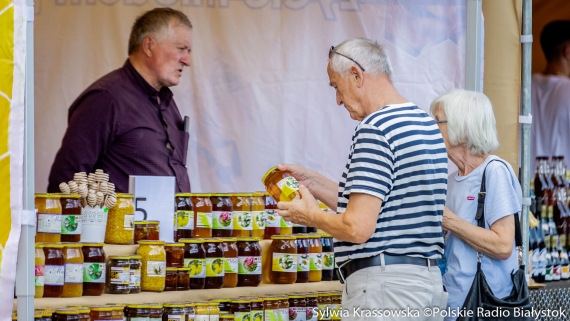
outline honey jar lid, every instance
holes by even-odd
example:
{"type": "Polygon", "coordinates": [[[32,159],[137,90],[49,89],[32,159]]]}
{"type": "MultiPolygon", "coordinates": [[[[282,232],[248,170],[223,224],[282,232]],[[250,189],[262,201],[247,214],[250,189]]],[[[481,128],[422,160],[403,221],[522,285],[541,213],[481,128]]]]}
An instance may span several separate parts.
{"type": "Polygon", "coordinates": [[[206,306],[210,303],[206,302],[195,302],[195,304],[194,302],[195,306],[206,306]]]}
{"type": "Polygon", "coordinates": [[[44,248],[63,248],[64,246],[63,244],[59,243],[44,243],[44,248]]]}
{"type": "Polygon", "coordinates": [[[204,240],[200,238],[195,238],[191,239],[179,239],[179,242],[186,244],[188,243],[193,244],[200,244],[204,243],[204,240]]]}
{"type": "Polygon", "coordinates": [[[163,307],[163,305],[162,304],[154,303],[145,303],[144,305],[148,307],[150,309],[162,309],[163,307]]]}
{"type": "Polygon", "coordinates": [[[331,293],[327,291],[319,291],[318,294],[319,297],[322,297],[331,296],[331,293]]]}
{"type": "Polygon", "coordinates": [[[331,291],[330,294],[331,292],[331,296],[342,296],[342,291],[331,291]]]}
{"type": "Polygon", "coordinates": [[[281,299],[278,297],[274,296],[271,296],[267,297],[263,297],[261,298],[265,301],[278,301],[281,299]]]}
{"type": "Polygon", "coordinates": [[[146,225],[150,222],[146,221],[135,221],[134,224],[137,225],[146,225]]]}
{"type": "Polygon", "coordinates": [[[131,259],[139,260],[142,259],[142,256],[140,255],[132,255],[128,257],[131,259]]]}
{"type": "Polygon", "coordinates": [[[160,223],[160,221],[147,221],[147,224],[152,225],[159,225],[160,223]]]}
{"type": "Polygon", "coordinates": [[[167,247],[182,247],[185,245],[182,243],[165,243],[164,246],[167,247]]]}
{"type": "Polygon", "coordinates": [[[184,308],[185,306],[185,304],[179,303],[168,303],[163,305],[164,308],[184,308]]]}
{"type": "Polygon", "coordinates": [[[57,309],[55,313],[57,314],[64,315],[75,315],[79,314],[79,311],[70,309],[57,309]]]}
{"type": "Polygon", "coordinates": [[[175,197],[189,197],[192,195],[189,193],[177,193],[176,192],[175,197]]]}
{"type": "Polygon", "coordinates": [[[214,197],[229,197],[233,194],[229,193],[212,193],[211,195],[214,197]]]}
{"type": "Polygon", "coordinates": [[[164,245],[165,243],[164,241],[150,240],[140,240],[136,242],[140,245],[164,245]]]}
{"type": "Polygon", "coordinates": [[[255,191],[257,192],[253,192],[252,195],[252,196],[257,197],[262,197],[266,194],[265,193],[264,191],[255,191]]]}
{"type": "Polygon", "coordinates": [[[192,197],[210,197],[213,195],[210,193],[190,193],[189,195],[192,197]]]}
{"type": "Polygon", "coordinates": [[[78,310],[80,314],[89,314],[90,312],[90,311],[89,307],[81,307],[83,308],[79,308],[78,310]]]}
{"type": "Polygon", "coordinates": [[[287,297],[290,299],[295,298],[300,299],[298,298],[303,298],[303,299],[307,297],[303,295],[291,295],[287,297]]]}
{"type": "Polygon", "coordinates": [[[259,303],[263,302],[263,299],[260,298],[256,298],[249,301],[259,303]]]}
{"type": "Polygon", "coordinates": [[[226,298],[223,298],[219,299],[210,299],[210,302],[214,302],[223,303],[232,301],[232,299],[226,298]]]}
{"type": "Polygon", "coordinates": [[[129,308],[134,308],[132,309],[141,308],[148,308],[148,306],[143,304],[130,304],[126,306],[129,308]]]}
{"type": "Polygon", "coordinates": [[[318,297],[318,294],[316,293],[306,293],[306,295],[304,296],[309,297],[314,297],[314,298],[318,297]]]}
{"type": "Polygon", "coordinates": [[[43,316],[46,317],[51,317],[53,313],[54,312],[50,309],[47,309],[43,310],[43,316]]]}
{"type": "MultiPolygon", "coordinates": [[[[34,314],[34,319],[38,319],[43,317],[43,313],[41,312],[35,311],[34,314]]],[[[14,320],[17,320],[17,316],[16,319],[14,320]]],[[[15,316],[11,317],[14,318],[14,317],[15,316]]]]}
{"type": "Polygon", "coordinates": [[[320,233],[321,237],[326,238],[332,238],[332,235],[327,233],[320,233]]]}
{"type": "Polygon", "coordinates": [[[37,198],[59,198],[61,197],[60,194],[52,193],[36,193],[35,196],[37,198]]]}
{"type": "Polygon", "coordinates": [[[250,303],[250,301],[248,300],[231,300],[230,303],[243,304],[250,303]]]}
{"type": "Polygon", "coordinates": [[[178,271],[190,271],[191,268],[187,267],[183,267],[185,268],[178,268],[178,271]]]}
{"type": "Polygon", "coordinates": [[[309,236],[308,237],[311,239],[320,239],[321,237],[321,235],[320,234],[312,233],[307,235],[309,236]]]}
{"type": "Polygon", "coordinates": [[[208,302],[208,306],[213,306],[218,307],[218,302],[208,302]]]}
{"type": "Polygon", "coordinates": [[[203,242],[208,243],[221,243],[224,241],[219,238],[207,238],[203,240],[205,241],[203,242]]]}
{"type": "Polygon", "coordinates": [[[237,237],[237,241],[248,241],[259,242],[259,237],[237,237]]]}
{"type": "Polygon", "coordinates": [[[83,244],[82,243],[66,242],[62,242],[64,248],[82,248],[83,246],[83,244]]]}
{"type": "Polygon", "coordinates": [[[58,195],[60,195],[60,198],[71,199],[78,199],[82,197],[78,194],[76,193],[64,194],[66,193],[62,193],[58,195]]]}
{"type": "Polygon", "coordinates": [[[44,243],[35,243],[35,248],[38,249],[44,248],[44,243]]]}
{"type": "Polygon", "coordinates": [[[296,239],[296,236],[292,235],[272,235],[271,238],[273,241],[274,239],[281,240],[287,240],[296,239]]]}
{"type": "Polygon", "coordinates": [[[277,171],[277,166],[276,166],[274,167],[273,167],[266,172],[262,179],[262,182],[265,186],[265,182],[267,178],[272,172],[277,171]]]}
{"type": "Polygon", "coordinates": [[[116,198],[134,198],[134,194],[122,193],[117,193],[116,196],[116,198]]]}
{"type": "Polygon", "coordinates": [[[192,302],[187,302],[185,305],[185,307],[193,307],[191,308],[195,307],[195,304],[192,302]]]}
{"type": "MultiPolygon", "coordinates": [[[[296,239],[308,239],[309,237],[309,235],[307,234],[295,234],[294,237],[295,235],[296,239]]],[[[291,236],[293,235],[289,234],[287,236],[291,235],[291,236]]]]}
{"type": "Polygon", "coordinates": [[[247,197],[253,195],[250,193],[232,193],[231,196],[234,197],[247,197]]]}
{"type": "MultiPolygon", "coordinates": [[[[109,256],[108,259],[111,260],[129,260],[130,258],[130,256],[109,256]]],[[[111,304],[107,304],[110,305],[115,305],[115,303],[109,303],[111,304]]]]}
{"type": "Polygon", "coordinates": [[[168,272],[177,272],[178,270],[178,268],[174,267],[167,267],[166,270],[168,272]]]}
{"type": "Polygon", "coordinates": [[[105,244],[101,242],[102,243],[80,243],[84,246],[82,247],[103,247],[105,244]]]}
{"type": "Polygon", "coordinates": [[[236,242],[237,240],[237,238],[235,237],[219,237],[221,238],[217,238],[223,241],[221,242],[236,242]]]}

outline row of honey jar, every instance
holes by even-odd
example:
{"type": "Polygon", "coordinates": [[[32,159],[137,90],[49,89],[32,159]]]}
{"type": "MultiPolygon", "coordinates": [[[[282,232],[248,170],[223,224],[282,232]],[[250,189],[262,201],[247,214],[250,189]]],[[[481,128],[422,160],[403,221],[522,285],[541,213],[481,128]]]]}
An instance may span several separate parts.
{"type": "Polygon", "coordinates": [[[115,320],[138,321],[211,321],[215,320],[258,321],[266,320],[285,321],[295,321],[340,320],[341,313],[342,295],[340,291],[321,291],[317,293],[298,293],[271,295],[260,297],[245,296],[233,299],[213,299],[208,302],[177,302],[162,304],[155,303],[122,305],[114,303],[106,306],[94,306],[90,307],[70,306],[64,309],[36,311],[35,317],[36,321],[82,321],[115,320]]]}

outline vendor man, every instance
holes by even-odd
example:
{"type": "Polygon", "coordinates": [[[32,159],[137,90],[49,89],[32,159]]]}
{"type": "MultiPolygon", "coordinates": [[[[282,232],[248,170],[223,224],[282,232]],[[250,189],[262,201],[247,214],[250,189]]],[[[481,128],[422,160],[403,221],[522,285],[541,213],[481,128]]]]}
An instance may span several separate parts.
{"type": "Polygon", "coordinates": [[[164,176],[175,176],[177,192],[190,192],[190,184],[186,167],[186,158],[189,136],[184,129],[184,123],[169,87],[178,85],[183,69],[191,64],[192,25],[185,13],[169,8],[156,8],[141,15],[133,24],[128,45],[128,58],[122,67],[109,73],[93,83],[75,100],[69,109],[67,130],[50,172],[48,191],[57,193],[59,184],[73,179],[75,172],[93,172],[99,168],[108,173],[118,192],[128,192],[129,175],[164,176]]]}

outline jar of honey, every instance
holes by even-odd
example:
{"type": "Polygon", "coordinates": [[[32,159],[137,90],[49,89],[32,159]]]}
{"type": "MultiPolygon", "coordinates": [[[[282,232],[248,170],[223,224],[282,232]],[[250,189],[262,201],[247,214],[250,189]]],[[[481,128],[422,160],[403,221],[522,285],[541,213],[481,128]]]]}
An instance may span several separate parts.
{"type": "Polygon", "coordinates": [[[251,314],[251,309],[250,302],[245,300],[234,300],[230,301],[230,314],[234,314],[235,320],[243,321],[248,320],[252,320],[251,317],[250,312],[251,314]]]}
{"type": "Polygon", "coordinates": [[[305,293],[306,301],[306,320],[309,321],[317,321],[318,319],[318,294],[316,293],[307,293],[306,295],[305,293]]]}
{"type": "Polygon", "coordinates": [[[222,239],[206,239],[204,244],[206,256],[206,278],[205,289],[221,289],[224,283],[224,253],[222,247],[222,239]]]}
{"type": "Polygon", "coordinates": [[[253,229],[252,232],[252,236],[260,239],[264,239],[265,229],[265,205],[264,192],[254,192],[251,196],[253,229]]]}
{"type": "Polygon", "coordinates": [[[190,290],[190,268],[178,268],[178,278],[177,291],[183,291],[190,290]]]}
{"type": "Polygon", "coordinates": [[[263,299],[258,298],[254,298],[250,300],[251,310],[251,320],[264,320],[264,308],[263,299]]]}
{"type": "Polygon", "coordinates": [[[310,262],[309,282],[320,282],[322,277],[322,247],[321,238],[320,234],[309,234],[309,243],[310,255],[309,253],[310,262]]]}
{"type": "Polygon", "coordinates": [[[130,269],[130,278],[129,289],[131,294],[136,293],[140,293],[142,289],[141,288],[141,262],[142,256],[138,255],[134,255],[129,257],[130,269]]]}
{"type": "Polygon", "coordinates": [[[112,314],[113,308],[109,306],[91,306],[90,309],[91,310],[90,315],[90,319],[93,320],[112,320],[112,314]]]}
{"type": "Polygon", "coordinates": [[[268,297],[263,297],[264,312],[265,318],[264,320],[280,320],[281,318],[280,310],[279,305],[280,297],[270,296],[268,297]]]}
{"type": "Polygon", "coordinates": [[[147,225],[148,231],[148,240],[156,241],[160,240],[160,222],[158,221],[148,221],[148,227],[147,225]]]}
{"type": "Polygon", "coordinates": [[[149,310],[149,306],[144,304],[129,304],[127,307],[125,315],[126,317],[126,321],[131,321],[148,320],[150,314],[149,310]]]}
{"type": "Polygon", "coordinates": [[[90,311],[89,307],[81,307],[76,310],[79,312],[79,320],[82,321],[90,321],[90,311]]]}
{"type": "Polygon", "coordinates": [[[192,201],[189,193],[181,193],[179,194],[175,194],[175,202],[176,206],[175,217],[175,229],[174,233],[175,235],[174,239],[176,243],[183,238],[193,238],[194,222],[194,214],[192,201]]]}
{"type": "Polygon", "coordinates": [[[112,310],[112,320],[116,320],[117,321],[122,320],[125,318],[124,311],[126,306],[125,306],[121,304],[111,303],[113,304],[106,304],[109,305],[113,305],[111,306],[112,310]]]}
{"type": "Polygon", "coordinates": [[[318,320],[322,320],[327,321],[331,320],[331,315],[330,311],[332,302],[331,299],[331,295],[329,292],[323,291],[319,291],[318,294],[318,320]]]}
{"type": "Polygon", "coordinates": [[[164,304],[163,320],[166,321],[185,321],[185,306],[184,304],[172,303],[166,303],[168,304],[164,304]]]}
{"type": "Polygon", "coordinates": [[[166,259],[166,266],[169,267],[179,268],[184,266],[184,243],[165,243],[166,259]]]}
{"type": "Polygon", "coordinates": [[[309,240],[307,234],[296,234],[297,256],[297,278],[296,283],[305,283],[309,281],[310,263],[310,257],[309,240]]]}
{"type": "Polygon", "coordinates": [[[246,193],[235,193],[237,194],[232,194],[231,198],[233,206],[232,218],[233,220],[233,236],[238,237],[251,237],[253,226],[253,220],[252,215],[250,194],[246,193]]]}
{"type": "Polygon", "coordinates": [[[342,291],[332,291],[331,294],[331,320],[341,320],[340,313],[341,306],[342,300],[342,291]]]}
{"type": "Polygon", "coordinates": [[[103,294],[105,288],[106,272],[106,256],[103,249],[104,243],[83,243],[82,251],[84,259],[83,272],[83,296],[99,296],[103,294]]]}
{"type": "Polygon", "coordinates": [[[306,300],[305,296],[301,295],[289,295],[288,299],[289,303],[289,309],[288,317],[289,315],[289,320],[294,321],[306,321],[306,300]]]}
{"type": "Polygon", "coordinates": [[[184,255],[184,266],[190,269],[190,289],[204,289],[205,285],[206,271],[206,256],[204,244],[204,239],[180,239],[179,241],[185,244],[184,255]]]}
{"type": "Polygon", "coordinates": [[[209,321],[210,319],[210,313],[208,307],[209,302],[196,302],[195,305],[195,317],[194,321],[209,321]]]}
{"type": "Polygon", "coordinates": [[[269,275],[269,279],[271,283],[280,284],[291,284],[296,282],[297,276],[297,256],[296,237],[291,235],[285,236],[281,236],[274,235],[272,238],[272,242],[269,248],[269,252],[266,259],[271,260],[264,265],[264,274],[269,275]]]}
{"type": "Polygon", "coordinates": [[[280,320],[287,320],[289,317],[289,305],[288,296],[280,296],[279,299],[279,308],[281,316],[280,320]]]}
{"type": "Polygon", "coordinates": [[[195,320],[196,313],[195,308],[195,304],[190,302],[187,302],[185,305],[186,319],[188,321],[192,320],[193,321],[195,320]]]}
{"type": "Polygon", "coordinates": [[[83,277],[84,259],[82,251],[82,244],[78,243],[63,243],[64,247],[63,250],[65,266],[64,286],[63,289],[62,297],[78,297],[82,296],[83,290],[83,277]]]}
{"type": "Polygon", "coordinates": [[[221,299],[213,299],[209,301],[212,302],[217,302],[220,313],[221,314],[226,313],[230,313],[231,303],[229,302],[233,301],[227,298],[223,298],[221,299]]]}
{"type": "Polygon", "coordinates": [[[208,304],[208,308],[209,320],[212,321],[218,321],[219,319],[219,312],[218,303],[216,302],[209,302],[208,304]]]}
{"type": "Polygon", "coordinates": [[[238,287],[243,286],[252,286],[257,287],[261,282],[262,261],[261,250],[258,238],[237,237],[238,257],[238,287]]]}
{"type": "Polygon", "coordinates": [[[211,194],[207,193],[192,193],[191,196],[193,206],[194,214],[194,225],[193,238],[212,238],[212,204],[210,200],[211,194]]]}
{"type": "Polygon", "coordinates": [[[41,298],[43,297],[45,281],[45,276],[44,272],[45,268],[45,262],[44,245],[41,243],[36,243],[35,246],[35,294],[34,298],[41,298]]]}
{"type": "Polygon", "coordinates": [[[126,294],[130,293],[130,256],[110,256],[109,259],[107,275],[107,292],[111,294],[126,294]]]}
{"type": "Polygon", "coordinates": [[[321,234],[322,252],[322,281],[329,281],[333,280],[334,270],[334,250],[333,239],[330,234],[323,233],[321,234]]]}
{"type": "Polygon", "coordinates": [[[223,288],[232,288],[237,286],[238,280],[238,255],[237,238],[221,238],[222,242],[221,246],[223,251],[224,261],[224,281],[223,288]]]}
{"type": "Polygon", "coordinates": [[[37,210],[37,218],[36,243],[45,242],[61,242],[62,216],[62,208],[59,194],[35,194],[35,206],[37,210]]]}
{"type": "Polygon", "coordinates": [[[61,242],[79,242],[81,238],[82,224],[82,218],[81,216],[82,208],[79,194],[61,194],[60,198],[60,202],[62,207],[61,226],[61,242]]]}
{"type": "Polygon", "coordinates": [[[79,321],[79,313],[77,310],[65,309],[57,309],[54,314],[53,319],[55,321],[79,321]]]}
{"type": "Polygon", "coordinates": [[[277,208],[277,203],[268,193],[264,193],[265,209],[265,224],[264,239],[271,239],[271,236],[276,235],[280,235],[281,229],[281,218],[277,211],[278,207],[277,208]]]}
{"type": "Polygon", "coordinates": [[[134,224],[134,243],[138,245],[138,241],[143,240],[149,240],[148,221],[135,221],[134,224]]]}
{"type": "Polygon", "coordinates": [[[210,198],[212,205],[213,210],[212,213],[212,233],[213,237],[231,237],[233,234],[233,222],[232,218],[233,206],[230,194],[214,193],[210,198]]]}
{"type": "Polygon", "coordinates": [[[43,297],[54,297],[58,298],[62,296],[64,283],[65,271],[65,259],[63,253],[63,244],[59,243],[45,243],[44,246],[45,263],[44,272],[45,277],[44,278],[45,285],[44,286],[44,293],[43,297]]]}
{"type": "Polygon", "coordinates": [[[300,196],[298,190],[300,186],[297,180],[293,177],[289,171],[279,171],[276,166],[268,170],[262,179],[262,183],[264,184],[267,191],[273,199],[279,201],[283,201],[288,202],[300,196]]]}
{"type": "Polygon", "coordinates": [[[133,200],[134,194],[117,193],[117,202],[113,207],[108,210],[108,216],[105,237],[105,244],[133,244],[134,236],[134,216],[135,208],[133,200]]]}
{"type": "Polygon", "coordinates": [[[137,251],[137,255],[142,256],[141,261],[141,287],[142,291],[154,291],[159,292],[163,291],[165,286],[166,266],[166,254],[164,247],[165,242],[161,241],[155,241],[143,240],[138,242],[140,246],[137,251]]]}
{"type": "Polygon", "coordinates": [[[168,267],[166,269],[166,273],[165,286],[164,291],[176,291],[178,286],[178,268],[168,267]]]}
{"type": "Polygon", "coordinates": [[[162,321],[163,311],[163,305],[161,304],[153,303],[147,305],[149,309],[149,321],[162,321]]]}

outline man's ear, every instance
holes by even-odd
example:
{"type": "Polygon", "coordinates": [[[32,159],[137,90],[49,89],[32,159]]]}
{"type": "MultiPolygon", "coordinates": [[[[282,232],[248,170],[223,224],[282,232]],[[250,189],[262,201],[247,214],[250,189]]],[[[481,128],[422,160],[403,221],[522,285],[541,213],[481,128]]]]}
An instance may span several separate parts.
{"type": "Polygon", "coordinates": [[[363,71],[355,66],[352,66],[350,69],[349,73],[351,78],[355,80],[355,83],[358,88],[362,87],[363,83],[363,71]]]}
{"type": "Polygon", "coordinates": [[[152,56],[152,49],[154,48],[155,42],[153,38],[151,36],[147,35],[148,36],[145,36],[142,42],[142,50],[145,55],[149,57],[152,56]]]}

